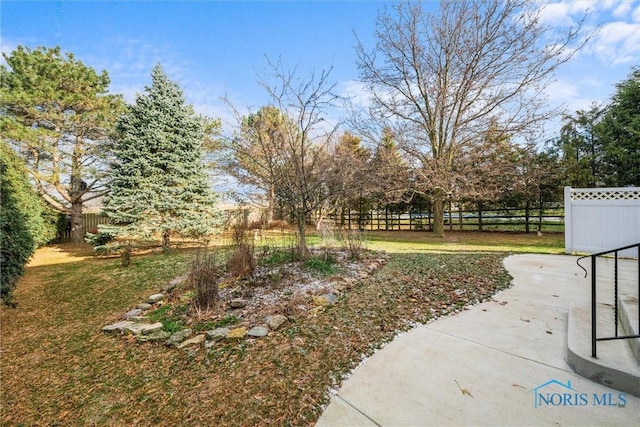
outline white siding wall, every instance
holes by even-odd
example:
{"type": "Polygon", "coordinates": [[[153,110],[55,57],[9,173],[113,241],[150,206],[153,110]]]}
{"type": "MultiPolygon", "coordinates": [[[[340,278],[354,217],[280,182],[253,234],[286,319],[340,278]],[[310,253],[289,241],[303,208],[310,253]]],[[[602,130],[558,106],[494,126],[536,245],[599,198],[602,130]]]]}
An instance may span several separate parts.
{"type": "MultiPolygon", "coordinates": [[[[595,253],[609,250],[633,244],[640,243],[640,187],[584,189],[573,189],[565,186],[565,253],[580,252],[595,253]]],[[[637,249],[632,249],[621,254],[628,256],[637,256],[637,249]]]]}

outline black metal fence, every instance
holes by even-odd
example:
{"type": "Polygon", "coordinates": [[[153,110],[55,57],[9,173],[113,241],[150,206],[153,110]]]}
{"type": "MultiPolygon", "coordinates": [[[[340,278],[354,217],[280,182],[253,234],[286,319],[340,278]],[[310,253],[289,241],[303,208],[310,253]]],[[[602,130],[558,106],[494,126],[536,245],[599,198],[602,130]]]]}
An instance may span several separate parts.
{"type": "MultiPolygon", "coordinates": [[[[564,209],[556,203],[538,206],[534,209],[516,208],[466,209],[459,209],[451,206],[446,209],[444,216],[445,230],[476,231],[504,231],[527,232],[537,231],[546,232],[564,232],[564,209]]],[[[346,209],[338,209],[336,213],[327,216],[337,226],[350,229],[379,230],[428,231],[433,230],[433,213],[429,211],[419,211],[413,210],[400,212],[387,209],[373,210],[364,212],[346,209]]]]}

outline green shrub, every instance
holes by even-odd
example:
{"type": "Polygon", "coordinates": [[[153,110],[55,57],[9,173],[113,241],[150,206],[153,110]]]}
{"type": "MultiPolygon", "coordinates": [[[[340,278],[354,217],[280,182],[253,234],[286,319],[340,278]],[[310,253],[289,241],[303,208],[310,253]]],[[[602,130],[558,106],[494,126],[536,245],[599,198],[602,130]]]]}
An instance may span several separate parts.
{"type": "Polygon", "coordinates": [[[263,260],[263,264],[270,266],[276,266],[284,264],[288,262],[296,261],[296,257],[292,256],[291,252],[283,250],[276,250],[269,253],[263,260]]]}
{"type": "Polygon", "coordinates": [[[55,230],[50,221],[50,212],[42,200],[34,191],[28,181],[23,163],[6,143],[0,141],[0,211],[0,287],[0,297],[5,304],[12,305],[12,294],[17,281],[24,273],[24,269],[26,264],[38,245],[46,243],[54,236],[55,230]]]}
{"type": "Polygon", "coordinates": [[[238,323],[242,319],[232,315],[228,315],[219,320],[207,322],[200,324],[195,325],[193,328],[195,332],[200,332],[217,328],[225,327],[233,325],[238,323]]]}
{"type": "Polygon", "coordinates": [[[330,275],[336,273],[336,269],[331,259],[311,258],[305,261],[304,265],[307,269],[322,275],[330,275]]]}
{"type": "Polygon", "coordinates": [[[104,246],[112,242],[114,238],[113,234],[107,232],[99,231],[94,234],[90,233],[86,233],[85,241],[95,247],[104,246]]]}

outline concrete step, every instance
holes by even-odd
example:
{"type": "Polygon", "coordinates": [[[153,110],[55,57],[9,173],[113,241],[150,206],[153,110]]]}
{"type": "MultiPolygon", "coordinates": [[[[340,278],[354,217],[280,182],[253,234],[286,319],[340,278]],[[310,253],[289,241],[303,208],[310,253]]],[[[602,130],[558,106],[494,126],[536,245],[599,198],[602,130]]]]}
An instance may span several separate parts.
{"type": "MultiPolygon", "coordinates": [[[[620,309],[619,318],[624,335],[640,335],[640,319],[638,298],[630,295],[621,295],[619,298],[619,305],[620,309]]],[[[640,338],[636,338],[627,340],[632,353],[639,365],[640,363],[640,338]]]]}
{"type": "MultiPolygon", "coordinates": [[[[589,300],[571,302],[568,315],[567,348],[567,363],[578,374],[593,381],[629,394],[640,397],[640,364],[633,354],[628,340],[598,341],[597,346],[597,358],[591,357],[591,308],[589,300]]],[[[612,306],[607,304],[597,304],[597,315],[598,337],[614,335],[614,312],[612,306]]],[[[623,334],[619,325],[619,335],[623,334]]]]}

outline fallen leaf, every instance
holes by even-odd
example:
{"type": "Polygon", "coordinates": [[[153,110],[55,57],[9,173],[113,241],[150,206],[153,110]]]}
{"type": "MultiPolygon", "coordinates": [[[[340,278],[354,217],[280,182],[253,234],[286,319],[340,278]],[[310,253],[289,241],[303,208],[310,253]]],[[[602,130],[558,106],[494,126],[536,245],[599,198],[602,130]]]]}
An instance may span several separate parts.
{"type": "Polygon", "coordinates": [[[457,385],[459,389],[463,395],[467,395],[473,398],[475,397],[466,389],[461,387],[458,382],[459,381],[455,380],[454,381],[457,385]]]}

